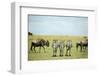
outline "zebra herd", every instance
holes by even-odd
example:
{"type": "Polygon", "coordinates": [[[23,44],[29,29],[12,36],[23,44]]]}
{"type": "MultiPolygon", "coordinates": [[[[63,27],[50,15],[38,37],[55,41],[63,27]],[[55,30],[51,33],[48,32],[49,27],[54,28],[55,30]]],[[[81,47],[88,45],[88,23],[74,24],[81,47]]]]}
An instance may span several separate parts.
{"type": "MultiPolygon", "coordinates": [[[[53,57],[56,57],[57,56],[57,52],[60,51],[59,57],[60,56],[64,56],[64,52],[65,52],[65,56],[71,56],[71,52],[72,46],[73,48],[72,41],[70,40],[65,41],[63,40],[53,40],[51,44],[53,55],[53,57]]],[[[34,51],[36,54],[36,49],[34,48],[39,47],[39,54],[41,51],[41,46],[43,48],[45,53],[46,53],[45,48],[45,46],[48,47],[50,46],[50,42],[47,40],[41,39],[36,40],[32,41],[31,46],[31,51],[35,50],[34,51]]],[[[86,40],[82,41],[76,42],[76,49],[78,50],[80,47],[80,51],[81,53],[84,49],[84,52],[88,47],[88,40],[86,40]]]]}
{"type": "Polygon", "coordinates": [[[56,57],[58,49],[60,50],[60,56],[63,56],[64,52],[64,48],[66,47],[66,54],[64,55],[69,56],[71,56],[71,51],[72,45],[72,41],[70,40],[67,41],[65,45],[64,41],[54,40],[53,41],[52,45],[53,51],[53,57],[56,57]]]}

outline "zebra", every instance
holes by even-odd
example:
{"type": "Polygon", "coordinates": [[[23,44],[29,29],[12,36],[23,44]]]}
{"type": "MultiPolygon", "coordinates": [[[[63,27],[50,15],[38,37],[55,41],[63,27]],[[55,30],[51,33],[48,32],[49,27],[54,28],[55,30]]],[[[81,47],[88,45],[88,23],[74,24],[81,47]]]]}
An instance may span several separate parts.
{"type": "Polygon", "coordinates": [[[66,52],[65,56],[71,56],[71,54],[72,42],[71,40],[68,40],[66,44],[66,52]]]}
{"type": "Polygon", "coordinates": [[[60,41],[59,44],[60,56],[63,56],[64,52],[64,48],[65,46],[64,41],[60,41]]]}
{"type": "Polygon", "coordinates": [[[60,55],[58,56],[63,56],[65,44],[64,45],[64,41],[54,40],[53,41],[52,45],[53,51],[53,57],[56,57],[58,49],[60,51],[60,55]]]}
{"type": "Polygon", "coordinates": [[[53,40],[52,44],[53,52],[53,57],[56,57],[58,46],[58,41],[57,40],[53,40]]]}

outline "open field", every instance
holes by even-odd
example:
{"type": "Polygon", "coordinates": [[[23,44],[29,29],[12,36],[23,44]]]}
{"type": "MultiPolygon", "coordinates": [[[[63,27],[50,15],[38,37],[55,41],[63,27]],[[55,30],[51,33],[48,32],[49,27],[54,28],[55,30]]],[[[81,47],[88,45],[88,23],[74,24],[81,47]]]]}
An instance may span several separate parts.
{"type": "Polygon", "coordinates": [[[76,42],[83,40],[84,40],[84,36],[48,36],[44,35],[46,36],[42,35],[41,36],[39,35],[31,35],[33,36],[29,35],[28,40],[28,59],[29,61],[38,60],[54,60],[58,59],[56,60],[61,59],[79,59],[88,58],[88,50],[83,51],[85,52],[80,52],[80,50],[76,50],[76,42]],[[60,57],[59,54],[60,51],[58,49],[57,53],[57,57],[52,57],[53,53],[53,51],[51,45],[51,44],[53,40],[64,40],[66,42],[68,40],[72,40],[73,48],[72,46],[72,51],[71,52],[72,56],[65,56],[65,52],[66,50],[64,47],[64,56],[60,57]],[[39,53],[39,48],[37,47],[36,49],[37,53],[34,53],[34,49],[32,52],[30,49],[32,40],[36,40],[39,39],[49,40],[50,44],[50,46],[49,47],[45,47],[46,52],[45,54],[43,48],[41,49],[41,53],[39,53]]]}

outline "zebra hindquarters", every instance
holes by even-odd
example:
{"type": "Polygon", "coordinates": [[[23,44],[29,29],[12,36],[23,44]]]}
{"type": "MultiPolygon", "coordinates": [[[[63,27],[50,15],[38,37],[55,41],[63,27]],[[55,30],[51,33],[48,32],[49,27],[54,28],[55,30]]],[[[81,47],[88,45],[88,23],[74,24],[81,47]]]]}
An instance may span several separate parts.
{"type": "Polygon", "coordinates": [[[57,48],[53,48],[53,57],[56,57],[57,52],[57,48]]]}
{"type": "Polygon", "coordinates": [[[73,47],[69,46],[66,46],[66,52],[65,56],[71,56],[71,48],[73,47]]]}

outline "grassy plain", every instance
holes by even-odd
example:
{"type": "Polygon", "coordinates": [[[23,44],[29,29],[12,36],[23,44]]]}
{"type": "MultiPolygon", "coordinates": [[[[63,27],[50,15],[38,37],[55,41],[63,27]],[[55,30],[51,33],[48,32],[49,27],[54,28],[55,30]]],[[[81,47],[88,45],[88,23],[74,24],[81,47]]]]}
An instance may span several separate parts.
{"type": "Polygon", "coordinates": [[[31,35],[33,36],[29,35],[28,38],[28,59],[29,61],[38,60],[51,60],[66,59],[81,59],[88,58],[88,50],[84,51],[85,52],[80,52],[80,50],[76,50],[76,42],[83,40],[84,40],[84,36],[50,36],[44,35],[46,36],[42,35],[31,35]],[[65,56],[65,52],[66,50],[64,47],[64,56],[62,57],[59,56],[59,52],[60,52],[58,49],[57,53],[57,57],[52,57],[53,53],[53,51],[51,45],[53,40],[64,40],[66,42],[68,40],[72,40],[73,48],[72,46],[72,51],[71,52],[72,56],[65,56]],[[37,47],[36,49],[37,53],[34,53],[34,49],[32,52],[30,49],[32,40],[36,40],[39,39],[49,40],[50,44],[50,46],[49,47],[45,47],[46,52],[45,54],[43,48],[41,49],[41,53],[39,53],[39,48],[37,47]]]}

